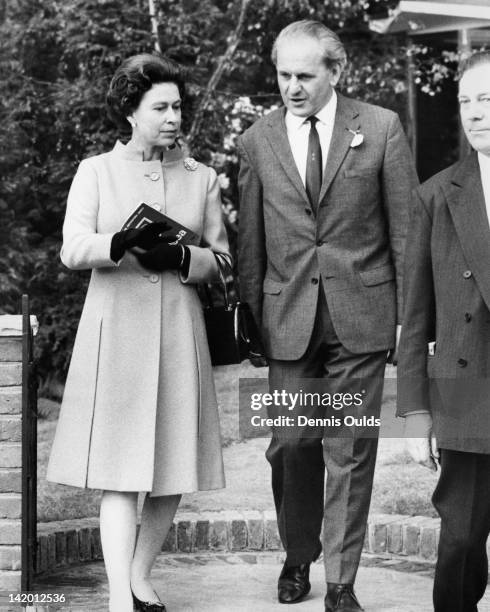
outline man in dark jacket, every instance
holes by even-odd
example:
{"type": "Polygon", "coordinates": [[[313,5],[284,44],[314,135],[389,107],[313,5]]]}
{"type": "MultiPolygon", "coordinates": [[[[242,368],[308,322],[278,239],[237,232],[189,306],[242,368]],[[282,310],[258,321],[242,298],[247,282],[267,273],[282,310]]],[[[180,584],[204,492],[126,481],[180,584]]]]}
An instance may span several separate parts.
{"type": "Polygon", "coordinates": [[[475,612],[486,587],[488,574],[486,542],[490,529],[490,184],[490,52],[480,52],[469,57],[462,65],[459,86],[460,113],[464,131],[473,150],[466,158],[431,178],[416,191],[406,251],[405,313],[400,344],[398,371],[399,378],[398,415],[404,416],[408,449],[415,460],[430,467],[440,461],[441,473],[432,501],[441,516],[441,531],[434,587],[435,612],[475,612]]]}

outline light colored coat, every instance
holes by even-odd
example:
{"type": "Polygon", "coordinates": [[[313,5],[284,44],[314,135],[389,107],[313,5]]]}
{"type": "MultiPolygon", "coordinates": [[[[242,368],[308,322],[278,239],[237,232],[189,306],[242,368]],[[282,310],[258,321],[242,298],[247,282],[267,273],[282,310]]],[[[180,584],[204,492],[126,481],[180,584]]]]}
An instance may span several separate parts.
{"type": "Polygon", "coordinates": [[[410,190],[418,183],[407,142],[397,115],[389,110],[349,99],[339,94],[333,133],[322,183],[317,214],[313,211],[293,157],[287,136],[284,107],[272,112],[261,119],[245,132],[240,142],[241,162],[239,179],[240,195],[240,227],[239,258],[241,298],[250,304],[253,313],[262,330],[268,357],[279,360],[295,360],[304,354],[311,337],[317,308],[320,276],[334,329],[342,344],[353,353],[367,353],[388,350],[395,345],[395,322],[401,322],[403,257],[410,190]],[[355,133],[361,134],[364,140],[355,147],[353,139],[355,133]]]}
{"type": "Polygon", "coordinates": [[[143,161],[118,142],[113,151],[84,160],[80,165],[70,190],[63,232],[62,262],[70,269],[93,269],[77,334],[47,476],[49,480],[76,486],[125,491],[150,491],[155,495],[224,487],[217,404],[201,306],[196,290],[196,282],[216,280],[217,270],[213,251],[228,253],[228,243],[223,223],[218,180],[215,171],[201,164],[193,169],[184,163],[180,149],[166,152],[164,161],[143,161]],[[191,255],[188,276],[184,279],[175,271],[155,273],[145,270],[131,253],[126,253],[118,266],[109,258],[112,236],[143,200],[199,234],[203,247],[190,247],[191,255]],[[155,458],[166,465],[155,465],[155,458]],[[160,472],[158,483],[153,477],[160,472]]]}

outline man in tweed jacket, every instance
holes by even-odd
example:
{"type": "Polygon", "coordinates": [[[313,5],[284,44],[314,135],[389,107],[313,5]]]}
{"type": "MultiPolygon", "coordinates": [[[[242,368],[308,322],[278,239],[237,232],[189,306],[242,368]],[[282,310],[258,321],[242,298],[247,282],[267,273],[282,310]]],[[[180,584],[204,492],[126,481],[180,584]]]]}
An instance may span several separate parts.
{"type": "MultiPolygon", "coordinates": [[[[265,116],[244,133],[241,138],[239,267],[242,300],[248,302],[262,331],[270,366],[269,379],[271,389],[299,390],[306,379],[322,379],[325,390],[348,392],[359,386],[359,379],[376,380],[355,415],[379,415],[382,384],[387,353],[395,347],[396,327],[401,317],[401,277],[409,194],[417,181],[407,143],[397,115],[389,110],[345,98],[334,90],[346,61],[343,45],[335,34],[319,22],[303,21],[291,24],[279,34],[272,51],[284,107],[265,116]],[[314,169],[321,158],[320,173],[314,169]]],[[[320,531],[325,518],[323,546],[328,586],[324,609],[347,612],[362,610],[352,590],[365,534],[378,438],[362,436],[361,428],[341,426],[334,431],[307,432],[296,429],[296,435],[285,439],[276,428],[266,455],[272,467],[273,490],[280,534],[287,556],[278,584],[278,599],[285,604],[299,601],[309,592],[309,565],[321,554],[320,531]],[[328,476],[324,498],[325,466],[328,476]]]]}

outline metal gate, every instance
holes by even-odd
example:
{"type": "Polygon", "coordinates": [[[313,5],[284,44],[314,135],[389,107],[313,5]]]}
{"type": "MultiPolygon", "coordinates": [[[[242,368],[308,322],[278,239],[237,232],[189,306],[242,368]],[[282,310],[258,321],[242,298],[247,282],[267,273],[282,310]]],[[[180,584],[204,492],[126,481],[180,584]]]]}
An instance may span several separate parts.
{"type": "Polygon", "coordinates": [[[27,295],[22,295],[22,317],[23,321],[22,330],[22,530],[21,553],[21,587],[23,592],[32,590],[36,559],[37,537],[37,381],[35,365],[33,354],[33,332],[31,327],[29,299],[27,295]]]}

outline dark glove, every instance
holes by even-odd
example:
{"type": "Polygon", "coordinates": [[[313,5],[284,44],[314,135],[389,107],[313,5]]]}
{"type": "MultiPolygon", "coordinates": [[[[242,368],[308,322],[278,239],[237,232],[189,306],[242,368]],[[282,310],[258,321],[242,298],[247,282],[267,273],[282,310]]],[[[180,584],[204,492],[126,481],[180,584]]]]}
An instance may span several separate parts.
{"type": "Polygon", "coordinates": [[[151,271],[160,272],[166,270],[176,270],[182,267],[187,256],[188,249],[182,245],[173,245],[166,243],[162,243],[157,246],[143,253],[135,253],[135,255],[143,267],[151,271]]]}
{"type": "Polygon", "coordinates": [[[137,247],[146,250],[154,248],[161,240],[161,235],[171,227],[165,222],[149,223],[141,228],[123,230],[114,234],[111,244],[110,253],[111,259],[115,262],[119,261],[127,250],[137,247]]]}

